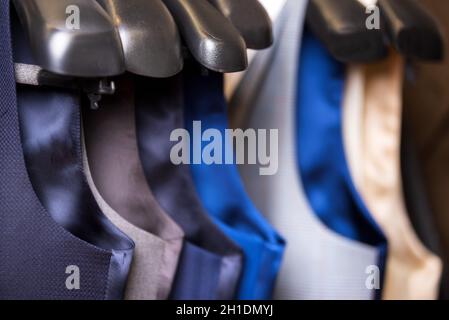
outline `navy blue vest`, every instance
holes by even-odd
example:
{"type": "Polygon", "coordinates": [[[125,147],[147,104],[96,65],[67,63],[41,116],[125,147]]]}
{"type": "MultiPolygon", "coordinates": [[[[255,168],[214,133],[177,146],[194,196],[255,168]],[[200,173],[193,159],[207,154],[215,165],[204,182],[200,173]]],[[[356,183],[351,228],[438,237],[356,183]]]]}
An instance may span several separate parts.
{"type": "Polygon", "coordinates": [[[15,45],[14,59],[19,62],[30,63],[30,53],[11,8],[9,0],[0,0],[0,9],[0,135],[0,255],[0,299],[122,299],[133,251],[134,244],[102,215],[84,180],[81,163],[79,97],[76,92],[20,86],[16,88],[13,64],[12,39],[15,45]],[[11,24],[14,24],[14,38],[11,32],[11,24]]]}
{"type": "Polygon", "coordinates": [[[164,209],[183,229],[187,240],[184,246],[179,262],[178,272],[173,285],[171,299],[232,299],[236,297],[236,291],[242,267],[241,249],[221,231],[212,221],[205,211],[196,193],[194,184],[187,165],[174,165],[170,159],[171,149],[175,143],[170,141],[171,131],[184,127],[183,106],[183,92],[181,75],[168,79],[150,79],[136,76],[135,88],[136,92],[136,115],[139,149],[141,159],[148,182],[156,198],[164,209]]]}

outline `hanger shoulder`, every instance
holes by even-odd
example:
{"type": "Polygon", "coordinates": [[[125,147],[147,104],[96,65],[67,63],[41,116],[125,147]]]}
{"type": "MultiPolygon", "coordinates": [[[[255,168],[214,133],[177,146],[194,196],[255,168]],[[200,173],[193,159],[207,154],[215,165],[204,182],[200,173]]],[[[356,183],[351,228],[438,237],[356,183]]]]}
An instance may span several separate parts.
{"type": "Polygon", "coordinates": [[[38,64],[45,69],[58,74],[85,77],[100,77],[117,75],[123,73],[125,69],[123,54],[119,37],[110,19],[105,12],[95,1],[85,0],[13,0],[21,22],[28,35],[33,53],[38,64]],[[76,24],[76,15],[80,15],[79,25],[76,24]]]}
{"type": "Polygon", "coordinates": [[[222,14],[228,18],[241,34],[245,41],[248,48],[253,49],[264,49],[269,47],[273,42],[272,22],[266,10],[258,0],[209,0],[222,14]]]}
{"type": "Polygon", "coordinates": [[[361,3],[356,0],[310,0],[307,14],[307,25],[312,31],[323,43],[334,57],[338,60],[346,63],[351,62],[368,62],[381,59],[385,57],[387,52],[383,37],[381,30],[373,29],[371,30],[366,27],[366,20],[367,18],[366,9],[361,3]]]}
{"type": "Polygon", "coordinates": [[[172,14],[189,49],[196,60],[209,69],[220,72],[234,72],[244,70],[247,66],[247,55],[245,42],[239,33],[231,23],[206,0],[163,0],[172,14]]]}
{"type": "Polygon", "coordinates": [[[181,51],[181,42],[177,27],[173,18],[168,10],[160,0],[97,0],[109,14],[117,28],[121,37],[127,70],[140,75],[160,78],[173,76],[183,69],[183,59],[181,51]]]}
{"type": "Polygon", "coordinates": [[[424,60],[437,61],[443,59],[444,55],[444,47],[443,38],[437,22],[433,18],[416,0],[379,0],[378,4],[380,8],[387,25],[389,36],[393,44],[398,51],[408,57],[424,60]]]}

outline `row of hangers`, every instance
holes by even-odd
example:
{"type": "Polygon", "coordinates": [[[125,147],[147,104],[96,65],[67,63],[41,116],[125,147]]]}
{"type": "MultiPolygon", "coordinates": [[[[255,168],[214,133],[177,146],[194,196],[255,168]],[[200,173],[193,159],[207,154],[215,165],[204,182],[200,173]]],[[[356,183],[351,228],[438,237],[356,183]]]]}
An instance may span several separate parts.
{"type": "Polygon", "coordinates": [[[186,56],[192,57],[208,69],[224,73],[244,70],[248,66],[247,49],[261,49],[269,47],[273,41],[271,21],[263,6],[256,0],[57,0],[13,0],[19,19],[30,40],[30,44],[37,66],[16,64],[16,79],[18,83],[35,85],[80,88],[89,96],[92,108],[97,108],[102,96],[115,93],[115,83],[107,78],[122,74],[127,71],[140,75],[157,78],[165,78],[173,76],[182,70],[186,56]],[[67,29],[66,24],[66,9],[76,6],[82,19],[79,29],[67,29]]]}
{"type": "MultiPolygon", "coordinates": [[[[149,77],[162,78],[173,76],[182,70],[185,57],[192,57],[208,69],[220,72],[235,72],[247,69],[247,49],[263,49],[269,47],[273,41],[271,21],[263,6],[256,0],[57,0],[13,0],[19,18],[28,35],[33,53],[38,66],[16,65],[18,83],[29,81],[30,68],[36,68],[32,73],[37,76],[33,84],[44,85],[82,87],[89,97],[93,108],[97,108],[102,95],[115,93],[114,82],[106,78],[122,74],[126,71],[149,77]],[[81,28],[73,30],[66,28],[66,8],[76,5],[82,15],[81,28]]],[[[381,15],[381,29],[370,29],[366,28],[367,8],[357,0],[310,0],[307,15],[307,25],[319,38],[337,60],[344,62],[369,62],[385,58],[388,46],[393,46],[402,54],[409,58],[434,61],[442,59],[444,53],[442,36],[434,19],[414,0],[377,0],[381,15]]]]}
{"type": "Polygon", "coordinates": [[[209,69],[221,72],[232,72],[244,70],[247,66],[246,48],[261,49],[270,46],[272,41],[271,21],[263,6],[256,0],[128,0],[13,0],[19,17],[31,40],[32,49],[40,66],[49,71],[59,74],[83,77],[107,77],[119,75],[127,71],[144,76],[160,78],[170,77],[180,72],[183,68],[182,39],[193,57],[209,69]],[[82,15],[81,27],[77,30],[66,29],[66,8],[76,5],[82,15]]]}
{"type": "Polygon", "coordinates": [[[380,60],[386,57],[389,45],[393,47],[401,54],[410,59],[416,59],[426,61],[438,61],[444,58],[444,48],[443,39],[437,23],[431,15],[421,6],[417,0],[363,0],[364,4],[376,4],[380,15],[380,28],[369,29],[366,24],[368,14],[372,13],[358,0],[311,0],[307,14],[307,24],[320,39],[335,58],[340,61],[346,63],[371,62],[380,60]]]}

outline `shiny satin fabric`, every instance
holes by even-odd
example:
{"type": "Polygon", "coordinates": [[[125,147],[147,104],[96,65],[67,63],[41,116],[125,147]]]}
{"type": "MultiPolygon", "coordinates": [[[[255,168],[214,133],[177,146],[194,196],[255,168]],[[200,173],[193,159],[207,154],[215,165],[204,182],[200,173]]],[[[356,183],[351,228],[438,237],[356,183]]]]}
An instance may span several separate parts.
{"type": "Polygon", "coordinates": [[[134,93],[132,77],[125,75],[117,80],[117,93],[113,96],[104,98],[100,110],[95,111],[84,108],[83,123],[87,155],[93,182],[106,203],[126,220],[137,227],[160,238],[164,245],[160,268],[158,272],[158,282],[154,284],[157,288],[157,299],[167,299],[171,290],[183,241],[184,234],[177,224],[164,212],[155,199],[146,181],[139,157],[135,124],[134,93]]]}
{"type": "Polygon", "coordinates": [[[182,228],[185,233],[186,242],[181,255],[177,276],[170,297],[177,300],[206,299],[228,300],[236,298],[236,291],[242,268],[242,256],[240,248],[217,227],[206,213],[197,195],[188,166],[184,164],[174,165],[170,158],[171,149],[176,143],[170,140],[171,132],[184,126],[183,105],[182,76],[178,76],[168,79],[152,79],[140,77],[135,77],[136,110],[137,132],[140,157],[147,180],[155,197],[163,208],[182,228]]]}
{"type": "MultiPolygon", "coordinates": [[[[236,166],[221,164],[192,164],[190,168],[196,188],[204,206],[209,213],[222,230],[242,248],[244,253],[244,260],[243,271],[238,290],[237,299],[271,299],[275,282],[281,262],[284,249],[284,241],[260,214],[247,195],[245,191],[236,166]]],[[[185,68],[184,74],[185,122],[192,138],[191,145],[195,144],[205,146],[204,141],[200,141],[201,137],[193,134],[193,121],[201,121],[202,130],[215,129],[219,131],[224,138],[227,125],[227,107],[223,92],[223,75],[213,72],[203,72],[198,65],[190,65],[185,68]]],[[[223,142],[221,155],[225,156],[228,146],[223,142]]]]}
{"type": "MultiPolygon", "coordinates": [[[[284,241],[270,225],[265,221],[246,194],[235,165],[216,164],[208,165],[204,164],[191,164],[191,170],[196,188],[204,206],[214,220],[226,234],[234,240],[244,251],[244,261],[243,272],[238,291],[238,299],[271,299],[273,288],[284,250],[284,241]]],[[[193,138],[190,147],[194,145],[204,147],[204,143],[198,135],[193,135],[193,121],[201,121],[202,130],[212,129],[217,130],[224,137],[225,131],[228,127],[226,111],[227,108],[223,93],[223,76],[217,73],[202,70],[198,65],[190,64],[184,73],[184,80],[186,127],[193,138]]],[[[225,142],[220,145],[222,157],[226,155],[226,151],[229,147],[225,142]]]]}
{"type": "Polygon", "coordinates": [[[367,209],[355,187],[349,172],[343,144],[342,125],[343,94],[346,68],[329,54],[322,43],[307,30],[303,36],[303,44],[300,60],[301,67],[299,72],[298,81],[296,123],[297,156],[300,174],[308,200],[314,212],[327,227],[347,238],[374,246],[382,245],[386,242],[383,234],[367,209]],[[317,144],[317,136],[322,141],[317,144]]]}
{"type": "MultiPolygon", "coordinates": [[[[447,79],[449,72],[449,57],[447,53],[442,63],[433,64],[413,62],[411,68],[412,76],[407,78],[404,87],[404,121],[409,129],[409,133],[415,143],[421,172],[423,177],[424,189],[428,196],[432,213],[432,218],[435,222],[441,241],[445,266],[449,266],[449,206],[449,198],[446,193],[449,188],[449,170],[448,166],[449,148],[449,133],[447,124],[449,117],[449,85],[447,79]]],[[[439,23],[445,37],[445,51],[449,53],[449,22],[447,18],[449,14],[449,1],[423,0],[419,3],[426,8],[439,23]]],[[[449,300],[449,280],[443,283],[445,294],[445,298],[449,300]]]]}
{"type": "MultiPolygon", "coordinates": [[[[296,141],[297,80],[302,35],[307,2],[303,1],[289,0],[275,25],[275,45],[269,50],[258,53],[233,98],[231,104],[232,123],[234,128],[277,129],[279,133],[279,170],[274,176],[260,176],[258,165],[243,165],[239,167],[246,189],[258,208],[285,237],[288,245],[275,291],[275,299],[374,299],[377,291],[367,285],[367,268],[378,264],[382,259],[382,249],[349,239],[338,234],[327,228],[317,217],[306,197],[297,164],[296,141]]],[[[315,137],[316,143],[320,143],[320,137],[315,137]]]]}
{"type": "MultiPolygon", "coordinates": [[[[384,285],[383,300],[398,299],[436,299],[438,294],[441,272],[441,260],[426,249],[417,237],[409,220],[403,196],[400,163],[401,122],[402,102],[402,88],[404,69],[404,61],[398,53],[392,51],[385,61],[360,67],[361,71],[354,68],[352,72],[362,72],[362,76],[355,76],[350,79],[363,82],[355,85],[359,90],[363,90],[357,105],[350,100],[346,100],[345,104],[353,104],[346,112],[359,108],[356,113],[361,119],[351,118],[359,123],[354,125],[351,121],[345,123],[347,134],[361,137],[357,144],[352,144],[350,139],[346,142],[348,156],[353,167],[353,176],[358,188],[376,220],[385,232],[390,247],[386,268],[386,277],[384,285]],[[349,128],[357,128],[361,131],[353,131],[349,128]]],[[[348,84],[347,91],[352,91],[350,80],[348,84]]]]}
{"type": "Polygon", "coordinates": [[[0,168],[2,179],[0,186],[0,260],[0,299],[122,299],[133,252],[134,244],[102,215],[84,180],[81,168],[79,98],[76,92],[25,87],[15,87],[11,40],[15,43],[14,54],[17,62],[30,62],[30,53],[17,21],[14,21],[14,37],[11,39],[11,25],[9,1],[0,1],[0,41],[2,49],[0,53],[0,90],[2,97],[0,104],[0,141],[2,152],[0,158],[0,168]],[[79,274],[79,288],[75,282],[79,274]]]}

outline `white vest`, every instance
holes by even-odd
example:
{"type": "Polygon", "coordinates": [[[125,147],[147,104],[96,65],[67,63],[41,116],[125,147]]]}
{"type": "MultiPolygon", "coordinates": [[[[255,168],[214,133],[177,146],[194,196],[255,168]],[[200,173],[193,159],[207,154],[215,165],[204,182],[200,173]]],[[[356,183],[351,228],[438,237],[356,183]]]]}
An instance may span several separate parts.
{"type": "Polygon", "coordinates": [[[276,299],[372,299],[377,292],[366,284],[371,283],[367,273],[367,268],[378,263],[379,253],[378,249],[343,237],[330,230],[318,219],[307,200],[301,181],[296,156],[295,118],[296,108],[296,84],[300,47],[307,5],[307,1],[289,0],[279,18],[275,28],[275,44],[271,49],[258,54],[249,69],[236,93],[232,102],[233,124],[234,128],[279,129],[279,170],[275,176],[260,176],[258,165],[240,165],[241,174],[248,192],[258,208],[287,240],[287,248],[275,292],[276,299]]]}

